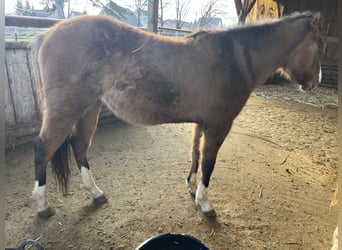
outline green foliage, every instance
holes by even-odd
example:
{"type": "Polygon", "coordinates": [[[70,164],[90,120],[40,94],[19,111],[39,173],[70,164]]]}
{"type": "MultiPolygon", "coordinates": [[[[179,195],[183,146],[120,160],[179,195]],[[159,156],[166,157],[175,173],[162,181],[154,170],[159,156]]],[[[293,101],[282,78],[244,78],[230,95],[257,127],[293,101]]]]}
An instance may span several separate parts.
{"type": "Polygon", "coordinates": [[[25,7],[22,0],[18,0],[16,1],[15,10],[15,14],[21,16],[34,16],[33,5],[31,8],[29,0],[26,0],[25,2],[25,7]]]}
{"type": "Polygon", "coordinates": [[[54,0],[41,0],[40,3],[41,4],[44,6],[44,10],[48,12],[49,13],[54,13],[56,10],[56,5],[54,0]]]}

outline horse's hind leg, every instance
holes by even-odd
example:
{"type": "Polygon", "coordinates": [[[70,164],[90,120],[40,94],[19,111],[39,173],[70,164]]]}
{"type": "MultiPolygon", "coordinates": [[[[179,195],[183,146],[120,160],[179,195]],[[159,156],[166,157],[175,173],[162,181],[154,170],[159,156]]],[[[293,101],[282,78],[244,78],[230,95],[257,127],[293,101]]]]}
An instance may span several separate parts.
{"type": "Polygon", "coordinates": [[[90,145],[93,136],[97,126],[99,112],[102,104],[99,100],[97,103],[88,110],[83,117],[78,120],[75,126],[71,136],[70,140],[73,150],[78,167],[80,171],[83,184],[84,188],[92,194],[93,200],[95,204],[101,204],[105,202],[106,198],[102,190],[100,190],[96,184],[91,172],[89,166],[87,159],[87,151],[90,145]]]}
{"type": "Polygon", "coordinates": [[[48,205],[46,197],[46,169],[47,163],[51,160],[52,169],[58,181],[62,186],[63,191],[67,192],[67,186],[70,173],[68,148],[69,144],[68,138],[76,121],[80,118],[89,107],[93,106],[96,101],[96,97],[94,93],[84,91],[83,95],[79,94],[79,89],[71,89],[72,85],[65,84],[65,82],[52,81],[44,83],[45,89],[42,105],[43,109],[42,126],[39,134],[34,143],[35,157],[35,183],[33,193],[33,198],[37,201],[38,207],[38,216],[43,217],[48,217],[53,215],[53,211],[48,205]],[[69,86],[68,88],[64,86],[69,86]]]}
{"type": "Polygon", "coordinates": [[[34,141],[35,161],[35,182],[32,194],[37,203],[37,211],[39,217],[48,217],[54,214],[54,211],[48,205],[46,194],[46,168],[47,164],[56,152],[63,150],[67,159],[67,143],[66,139],[71,132],[72,127],[76,120],[69,116],[63,116],[63,114],[54,109],[49,109],[47,108],[43,115],[42,127],[38,136],[34,141]]]}
{"type": "Polygon", "coordinates": [[[204,135],[203,145],[201,151],[202,158],[201,161],[202,176],[197,188],[195,202],[200,206],[203,213],[208,216],[216,216],[215,211],[212,206],[208,200],[208,190],[210,178],[213,171],[216,160],[217,154],[221,146],[231,127],[231,122],[230,124],[222,123],[216,126],[205,127],[203,131],[204,135]]]}
{"type": "Polygon", "coordinates": [[[191,168],[188,176],[186,180],[187,187],[191,195],[195,196],[197,187],[197,175],[199,163],[200,155],[200,151],[199,149],[200,145],[200,141],[203,133],[203,129],[202,125],[198,124],[195,124],[193,128],[192,150],[191,154],[192,156],[191,168]]]}

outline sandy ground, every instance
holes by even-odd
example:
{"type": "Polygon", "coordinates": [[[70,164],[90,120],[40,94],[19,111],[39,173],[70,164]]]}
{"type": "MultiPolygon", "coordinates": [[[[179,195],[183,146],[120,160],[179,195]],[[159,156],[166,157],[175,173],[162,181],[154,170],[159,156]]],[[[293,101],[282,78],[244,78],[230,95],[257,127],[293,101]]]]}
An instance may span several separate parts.
{"type": "Polygon", "coordinates": [[[310,93],[299,92],[290,85],[280,86],[267,85],[256,90],[235,122],[219,153],[210,186],[209,197],[217,212],[217,218],[209,220],[203,216],[186,189],[185,182],[190,166],[191,124],[163,125],[148,127],[136,127],[119,122],[98,128],[89,153],[90,163],[99,187],[109,196],[109,202],[97,209],[92,209],[90,195],[82,189],[79,173],[74,161],[69,195],[63,196],[48,169],[48,193],[50,205],[56,209],[56,215],[46,220],[38,219],[31,196],[34,179],[33,151],[30,144],[6,153],[6,242],[8,246],[19,245],[25,238],[38,239],[46,249],[133,249],[149,237],[168,232],[189,234],[201,240],[212,250],[231,249],[329,249],[333,231],[336,225],[337,209],[329,207],[336,186],[337,172],[337,91],[329,89],[317,89],[310,93]]]}

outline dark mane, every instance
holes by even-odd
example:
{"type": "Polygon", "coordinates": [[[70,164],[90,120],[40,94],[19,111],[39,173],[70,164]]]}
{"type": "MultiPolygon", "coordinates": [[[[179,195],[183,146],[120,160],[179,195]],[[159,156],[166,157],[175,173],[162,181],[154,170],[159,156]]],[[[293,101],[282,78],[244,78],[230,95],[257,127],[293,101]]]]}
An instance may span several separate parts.
{"type": "Polygon", "coordinates": [[[185,37],[185,39],[196,39],[201,37],[204,36],[209,33],[209,31],[203,30],[199,30],[195,31],[185,37]]]}
{"type": "Polygon", "coordinates": [[[275,24],[279,23],[283,24],[284,23],[291,23],[303,19],[308,19],[307,30],[308,32],[313,29],[314,23],[311,22],[314,15],[315,15],[312,11],[301,12],[295,12],[280,19],[269,19],[255,22],[251,24],[245,25],[236,25],[225,30],[199,30],[192,33],[185,37],[185,39],[197,40],[202,38],[210,34],[222,34],[233,33],[234,35],[241,32],[249,31],[253,30],[253,34],[269,32],[269,27],[273,27],[275,24]]]}

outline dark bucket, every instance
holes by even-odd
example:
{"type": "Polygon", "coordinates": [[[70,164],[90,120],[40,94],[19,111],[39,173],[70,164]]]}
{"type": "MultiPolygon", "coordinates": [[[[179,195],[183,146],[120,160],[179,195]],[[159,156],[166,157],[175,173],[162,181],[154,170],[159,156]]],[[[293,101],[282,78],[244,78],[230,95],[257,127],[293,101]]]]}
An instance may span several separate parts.
{"type": "Polygon", "coordinates": [[[197,239],[189,235],[181,234],[177,234],[165,233],[167,234],[162,234],[151,238],[145,241],[136,248],[135,250],[210,250],[207,246],[197,239]]]}

